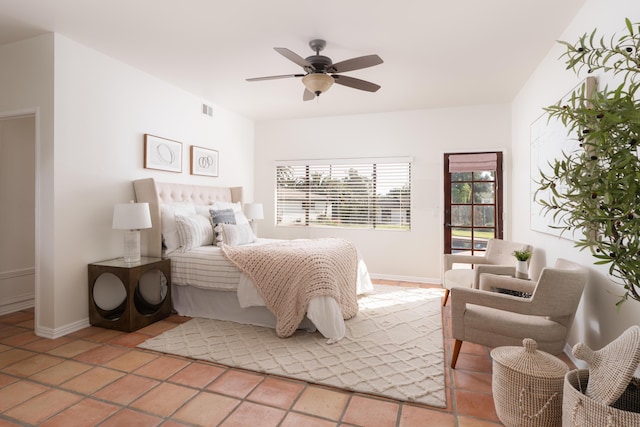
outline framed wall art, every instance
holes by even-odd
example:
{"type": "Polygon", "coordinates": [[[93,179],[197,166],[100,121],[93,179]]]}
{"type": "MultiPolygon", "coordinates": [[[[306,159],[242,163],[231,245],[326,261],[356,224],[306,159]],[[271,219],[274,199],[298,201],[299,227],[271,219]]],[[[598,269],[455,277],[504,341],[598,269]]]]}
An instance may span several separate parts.
{"type": "Polygon", "coordinates": [[[218,177],[218,161],[219,155],[217,150],[209,149],[191,145],[190,149],[191,157],[191,166],[190,171],[192,175],[200,175],[214,177],[218,177]]]}
{"type": "MultiPolygon", "coordinates": [[[[553,174],[553,164],[556,159],[562,159],[565,153],[569,154],[580,149],[580,142],[558,118],[551,118],[545,113],[531,124],[530,133],[530,167],[531,185],[530,226],[532,230],[554,235],[570,240],[576,240],[571,233],[562,233],[562,229],[558,228],[563,225],[560,218],[554,218],[552,214],[546,214],[539,200],[549,200],[551,196],[551,190],[539,190],[542,173],[548,176],[553,174]]],[[[594,77],[588,77],[559,101],[559,105],[569,102],[571,95],[584,83],[587,93],[592,93],[596,86],[596,81],[594,77]]],[[[558,181],[557,189],[562,192],[567,184],[558,181]]]]}
{"type": "Polygon", "coordinates": [[[181,173],[182,171],[182,143],[148,134],[144,134],[144,168],[160,170],[181,173]]]}

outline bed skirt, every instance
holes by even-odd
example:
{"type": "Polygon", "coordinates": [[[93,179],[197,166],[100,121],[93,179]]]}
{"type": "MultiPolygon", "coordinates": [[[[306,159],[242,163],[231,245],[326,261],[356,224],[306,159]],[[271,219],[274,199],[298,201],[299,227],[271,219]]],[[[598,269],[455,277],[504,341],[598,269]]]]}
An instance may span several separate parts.
{"type": "MultiPolygon", "coordinates": [[[[275,329],[277,318],[264,306],[241,307],[238,299],[237,292],[232,291],[210,290],[180,285],[172,285],[172,300],[174,309],[180,316],[209,318],[267,327],[275,329]]],[[[344,325],[329,325],[324,328],[323,335],[327,336],[340,337],[344,336],[344,325]]],[[[306,315],[297,328],[312,332],[318,329],[306,315]]],[[[310,302],[310,310],[313,314],[313,310],[310,302]]],[[[325,316],[332,319],[332,316],[325,316]]]]}

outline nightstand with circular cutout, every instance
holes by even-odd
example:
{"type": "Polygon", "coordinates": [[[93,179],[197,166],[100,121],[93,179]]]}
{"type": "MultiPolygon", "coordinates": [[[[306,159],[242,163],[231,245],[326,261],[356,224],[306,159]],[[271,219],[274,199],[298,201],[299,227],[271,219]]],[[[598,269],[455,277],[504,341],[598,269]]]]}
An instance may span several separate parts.
{"type": "Polygon", "coordinates": [[[171,263],[169,259],[142,257],[139,262],[127,263],[121,258],[88,264],[89,304],[89,311],[90,323],[96,326],[129,332],[134,331],[166,317],[171,313],[172,306],[171,299],[171,263]]]}

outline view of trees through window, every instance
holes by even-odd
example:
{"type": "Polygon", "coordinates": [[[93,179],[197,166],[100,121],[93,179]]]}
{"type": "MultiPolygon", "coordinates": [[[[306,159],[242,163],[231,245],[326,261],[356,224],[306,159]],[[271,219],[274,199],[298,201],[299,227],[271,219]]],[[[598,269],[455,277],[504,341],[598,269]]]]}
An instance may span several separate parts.
{"type": "Polygon", "coordinates": [[[291,226],[323,226],[410,230],[411,169],[409,162],[393,163],[315,164],[289,165],[276,166],[277,224],[291,226]]]}
{"type": "Polygon", "coordinates": [[[496,198],[495,171],[484,171],[480,172],[463,172],[451,173],[451,214],[452,236],[452,248],[457,252],[471,249],[474,240],[478,246],[473,249],[485,249],[487,239],[495,238],[496,218],[496,198]]]}

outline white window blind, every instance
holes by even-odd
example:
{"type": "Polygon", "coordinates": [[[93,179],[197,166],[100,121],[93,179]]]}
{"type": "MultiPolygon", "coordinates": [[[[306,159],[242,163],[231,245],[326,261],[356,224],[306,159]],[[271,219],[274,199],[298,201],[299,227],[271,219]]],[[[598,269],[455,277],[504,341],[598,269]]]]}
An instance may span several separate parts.
{"type": "Polygon", "coordinates": [[[411,162],[403,159],[378,160],[365,162],[360,159],[349,161],[341,160],[279,162],[276,166],[277,225],[389,229],[410,230],[411,172],[411,162]]]}

